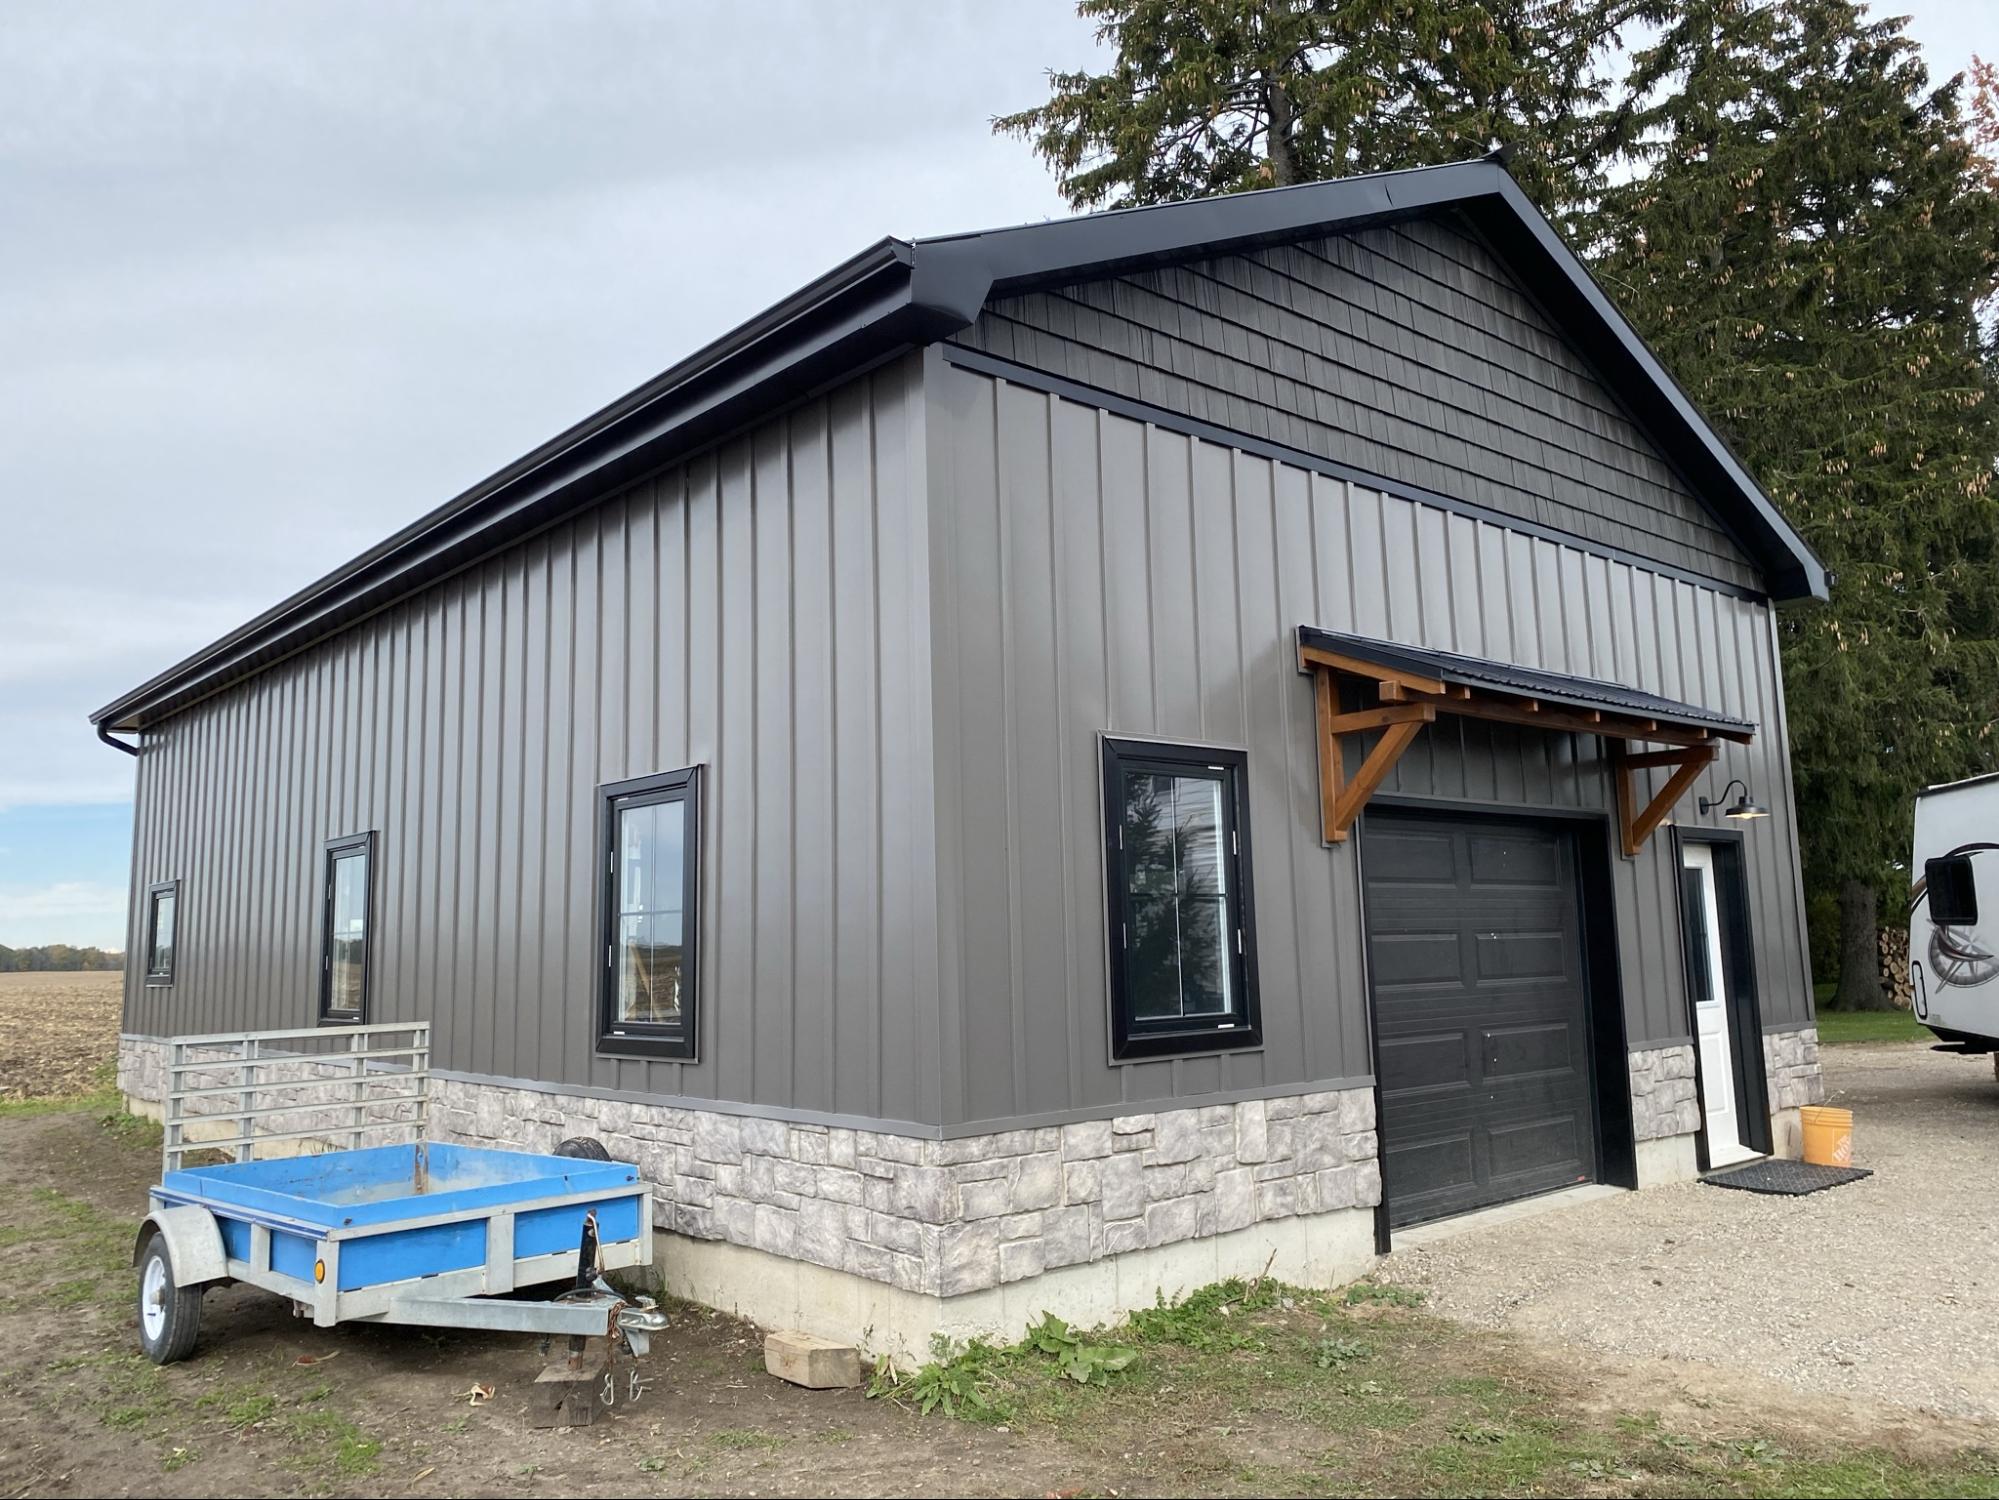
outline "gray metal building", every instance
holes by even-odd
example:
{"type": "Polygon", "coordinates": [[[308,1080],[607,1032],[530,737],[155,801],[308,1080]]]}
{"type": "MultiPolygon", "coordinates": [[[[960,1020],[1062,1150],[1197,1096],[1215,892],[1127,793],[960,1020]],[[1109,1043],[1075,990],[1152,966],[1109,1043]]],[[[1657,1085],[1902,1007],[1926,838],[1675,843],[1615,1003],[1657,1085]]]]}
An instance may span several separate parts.
{"type": "Polygon", "coordinates": [[[765,1317],[916,1340],[932,1327],[1003,1330],[1029,1304],[1101,1313],[1279,1255],[1298,1278],[1350,1276],[1398,1225],[1592,1180],[1634,1187],[1786,1144],[1819,1085],[1773,603],[1825,593],[1824,571],[1499,166],[1485,161],[875,248],[93,717],[137,744],[137,814],[122,1079],[136,1101],[158,1091],[158,1040],[173,1034],[428,1018],[453,1135],[537,1147],[586,1131],[647,1168],[681,1289],[765,1317]]]}

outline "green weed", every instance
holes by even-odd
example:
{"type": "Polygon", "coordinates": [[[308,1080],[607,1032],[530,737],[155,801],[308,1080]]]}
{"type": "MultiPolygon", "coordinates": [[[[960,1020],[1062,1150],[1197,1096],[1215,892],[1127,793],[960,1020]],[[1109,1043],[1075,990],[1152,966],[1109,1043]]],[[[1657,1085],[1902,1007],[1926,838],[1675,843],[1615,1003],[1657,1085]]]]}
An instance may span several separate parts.
{"type": "Polygon", "coordinates": [[[1373,1353],[1372,1346],[1361,1340],[1340,1336],[1329,1336],[1318,1340],[1313,1363],[1321,1370],[1340,1368],[1367,1358],[1373,1353]]]}
{"type": "Polygon", "coordinates": [[[1344,1301],[1349,1306],[1375,1305],[1409,1309],[1420,1307],[1428,1294],[1420,1289],[1405,1287],[1389,1283],[1370,1281],[1358,1281],[1347,1287],[1344,1294],[1344,1301]]]}

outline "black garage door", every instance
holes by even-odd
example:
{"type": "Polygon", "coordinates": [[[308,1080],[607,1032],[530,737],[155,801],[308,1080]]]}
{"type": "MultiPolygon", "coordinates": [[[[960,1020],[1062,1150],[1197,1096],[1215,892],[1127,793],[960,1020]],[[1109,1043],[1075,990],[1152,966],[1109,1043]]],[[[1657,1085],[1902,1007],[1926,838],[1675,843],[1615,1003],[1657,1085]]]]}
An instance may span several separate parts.
{"type": "Polygon", "coordinates": [[[1491,817],[1442,819],[1383,811],[1366,817],[1362,846],[1368,947],[1382,1097],[1381,1142],[1391,1225],[1404,1225],[1593,1179],[1598,1169],[1574,834],[1559,826],[1491,817]]]}

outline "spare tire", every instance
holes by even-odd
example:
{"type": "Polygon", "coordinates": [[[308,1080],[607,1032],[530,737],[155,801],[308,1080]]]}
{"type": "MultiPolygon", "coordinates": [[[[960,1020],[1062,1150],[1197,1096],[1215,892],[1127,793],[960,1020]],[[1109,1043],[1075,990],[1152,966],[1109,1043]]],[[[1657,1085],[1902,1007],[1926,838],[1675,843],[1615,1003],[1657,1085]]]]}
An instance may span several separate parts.
{"type": "Polygon", "coordinates": [[[555,1155],[565,1157],[607,1162],[613,1160],[604,1145],[595,1138],[583,1137],[573,1137],[564,1140],[558,1145],[555,1155]]]}

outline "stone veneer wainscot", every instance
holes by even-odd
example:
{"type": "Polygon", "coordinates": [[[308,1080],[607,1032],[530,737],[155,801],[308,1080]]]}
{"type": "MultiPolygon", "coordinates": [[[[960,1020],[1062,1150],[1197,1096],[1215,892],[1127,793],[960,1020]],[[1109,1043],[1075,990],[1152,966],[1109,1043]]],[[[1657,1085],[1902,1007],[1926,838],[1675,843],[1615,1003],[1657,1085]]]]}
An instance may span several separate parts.
{"type": "Polygon", "coordinates": [[[1125,1253],[1208,1237],[1272,1220],[1376,1205],[1381,1189],[1372,1091],[1363,1089],[1313,1093],[943,1139],[937,1139],[439,1078],[433,1081],[432,1130],[442,1138],[545,1151],[568,1135],[592,1135],[637,1164],[655,1188],[659,1226],[695,1239],[726,1241],[931,1296],[954,1296],[1125,1253]]]}
{"type": "Polygon", "coordinates": [[[1682,1044],[1630,1052],[1629,1072],[1635,1140],[1642,1142],[1696,1133],[1701,1126],[1693,1047],[1682,1044]]]}
{"type": "Polygon", "coordinates": [[[1824,1103],[1825,1092],[1816,1027],[1767,1032],[1763,1039],[1765,1069],[1770,1111],[1773,1115],[1803,1106],[1824,1103]]]}

